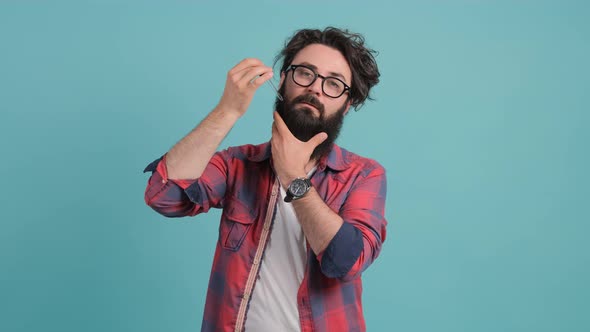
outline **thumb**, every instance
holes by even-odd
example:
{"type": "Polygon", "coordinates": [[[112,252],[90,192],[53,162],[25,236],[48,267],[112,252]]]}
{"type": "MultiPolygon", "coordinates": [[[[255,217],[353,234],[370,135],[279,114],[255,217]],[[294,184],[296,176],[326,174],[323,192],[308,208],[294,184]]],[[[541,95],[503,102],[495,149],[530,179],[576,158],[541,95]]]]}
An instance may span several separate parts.
{"type": "Polygon", "coordinates": [[[328,138],[328,134],[324,132],[322,132],[317,134],[308,141],[308,145],[309,144],[313,145],[314,148],[321,144],[323,142],[328,138]]]}

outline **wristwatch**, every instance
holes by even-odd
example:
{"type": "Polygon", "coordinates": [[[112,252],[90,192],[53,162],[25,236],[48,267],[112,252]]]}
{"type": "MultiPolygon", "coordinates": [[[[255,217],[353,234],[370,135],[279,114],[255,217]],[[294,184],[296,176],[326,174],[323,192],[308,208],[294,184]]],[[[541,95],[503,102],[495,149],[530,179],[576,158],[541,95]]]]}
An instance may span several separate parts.
{"type": "Polygon", "coordinates": [[[286,192],[286,196],[284,200],[287,203],[300,198],[304,196],[310,189],[312,185],[310,180],[307,178],[297,178],[292,181],[288,187],[286,192]]]}

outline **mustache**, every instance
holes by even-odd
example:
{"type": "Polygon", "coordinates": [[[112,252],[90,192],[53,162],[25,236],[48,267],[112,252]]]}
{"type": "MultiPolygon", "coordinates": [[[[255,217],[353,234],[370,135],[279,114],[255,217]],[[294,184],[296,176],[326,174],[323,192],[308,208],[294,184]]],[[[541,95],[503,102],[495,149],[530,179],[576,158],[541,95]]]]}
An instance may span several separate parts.
{"type": "Polygon", "coordinates": [[[291,102],[293,105],[299,103],[306,103],[311,105],[318,109],[320,112],[320,114],[324,114],[324,106],[314,95],[310,94],[305,94],[296,97],[291,102]]]}

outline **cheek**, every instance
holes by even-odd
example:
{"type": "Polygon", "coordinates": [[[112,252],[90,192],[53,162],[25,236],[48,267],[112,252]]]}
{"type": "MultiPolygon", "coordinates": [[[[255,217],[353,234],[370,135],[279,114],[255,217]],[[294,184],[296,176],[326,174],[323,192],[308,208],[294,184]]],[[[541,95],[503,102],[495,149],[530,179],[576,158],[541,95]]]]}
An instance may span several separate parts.
{"type": "Polygon", "coordinates": [[[332,116],[336,114],[338,112],[345,106],[346,102],[343,103],[342,101],[338,100],[329,100],[324,104],[327,117],[328,116],[332,116]]]}
{"type": "Polygon", "coordinates": [[[304,92],[303,89],[305,89],[296,85],[292,82],[288,82],[285,87],[284,96],[287,100],[291,101],[292,100],[296,97],[300,95],[304,92]]]}
{"type": "Polygon", "coordinates": [[[286,94],[291,95],[293,95],[300,92],[297,92],[303,88],[297,85],[293,82],[291,81],[287,81],[285,85],[285,88],[286,94]]]}

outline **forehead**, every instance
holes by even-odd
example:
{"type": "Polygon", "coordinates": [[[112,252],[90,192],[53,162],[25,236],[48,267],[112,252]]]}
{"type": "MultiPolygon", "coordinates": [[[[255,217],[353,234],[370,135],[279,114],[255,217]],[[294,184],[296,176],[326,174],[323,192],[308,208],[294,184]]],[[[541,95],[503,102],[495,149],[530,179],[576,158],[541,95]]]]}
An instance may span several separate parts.
{"type": "Polygon", "coordinates": [[[351,71],[348,63],[343,55],[337,50],[328,46],[320,44],[311,44],[299,51],[295,56],[292,62],[294,64],[308,63],[316,67],[319,74],[326,76],[333,76],[334,73],[342,75],[347,83],[351,84],[351,71]]]}

